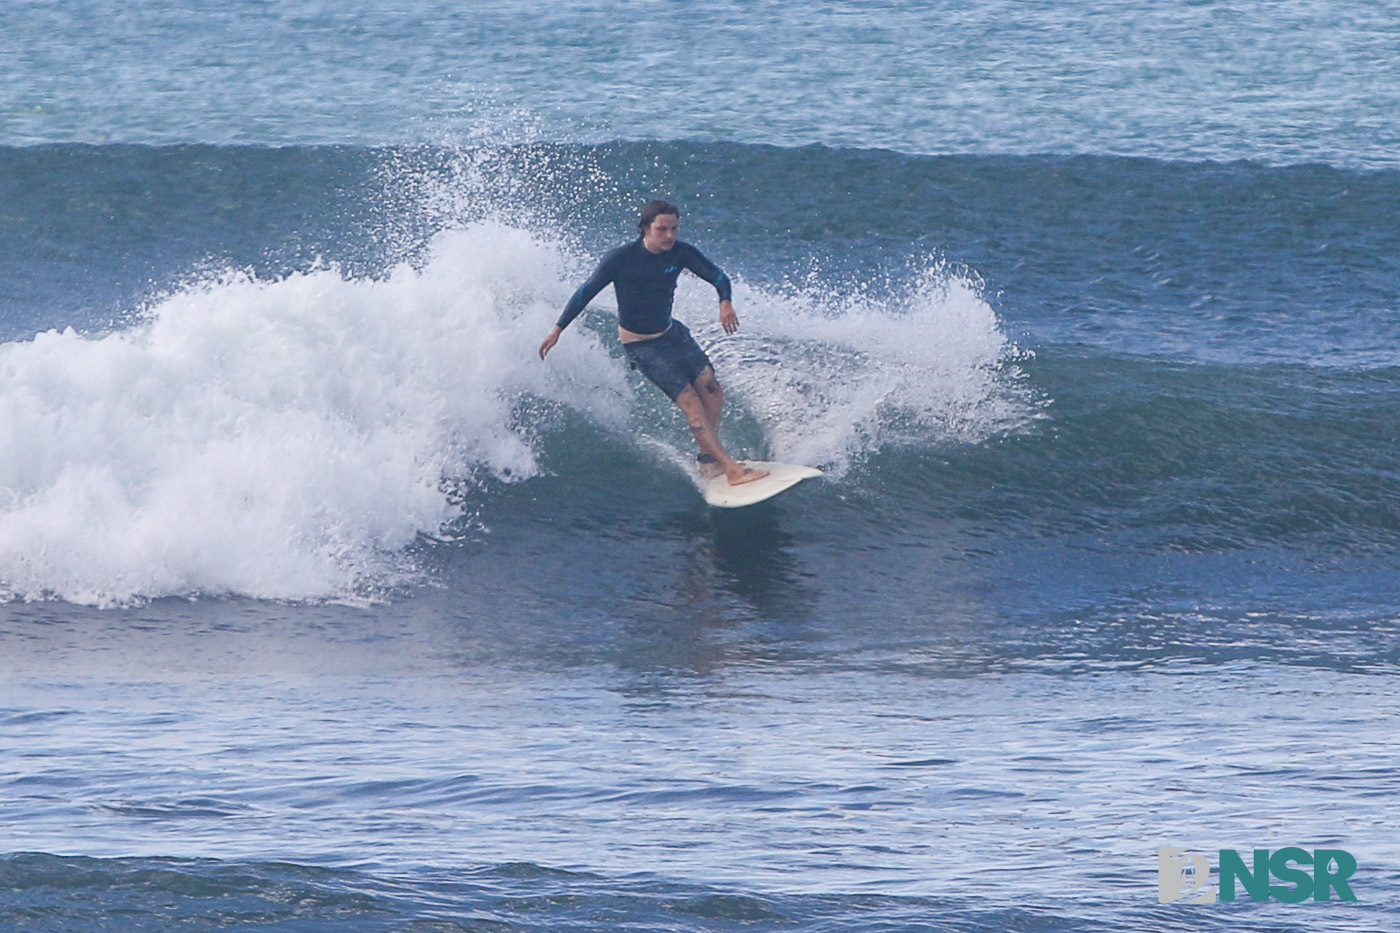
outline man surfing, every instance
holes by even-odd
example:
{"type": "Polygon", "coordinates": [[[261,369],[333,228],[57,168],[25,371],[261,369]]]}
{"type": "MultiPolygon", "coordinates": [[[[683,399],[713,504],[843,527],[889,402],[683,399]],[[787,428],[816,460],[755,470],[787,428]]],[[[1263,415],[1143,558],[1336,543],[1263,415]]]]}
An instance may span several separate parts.
{"type": "Polygon", "coordinates": [[[702,474],[717,476],[721,471],[732,486],[763,478],[768,472],[748,468],[727,453],[718,439],[723,397],[711,363],[683,323],[672,318],[674,291],[681,271],[687,269],[714,286],[719,298],[719,319],[727,335],[736,332],[740,324],[732,302],[729,278],[694,246],[678,240],[679,208],[663,200],[653,200],[644,206],[639,222],[640,238],[606,253],[591,276],[576,290],[538,352],[542,361],[558,341],[563,331],[605,286],[613,284],[618,308],[618,332],[630,365],[655,383],[684,413],[700,452],[697,458],[702,474]]]}

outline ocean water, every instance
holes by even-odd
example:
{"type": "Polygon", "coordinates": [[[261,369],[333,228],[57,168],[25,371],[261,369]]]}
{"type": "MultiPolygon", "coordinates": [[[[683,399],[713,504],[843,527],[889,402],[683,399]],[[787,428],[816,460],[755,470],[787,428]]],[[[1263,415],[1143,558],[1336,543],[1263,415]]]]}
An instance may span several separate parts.
{"type": "Polygon", "coordinates": [[[1400,168],[1395,156],[1400,27],[1386,5],[1347,3],[594,3],[73,2],[0,7],[0,695],[0,928],[22,930],[1060,931],[1400,929],[1396,727],[1400,693],[1400,168]],[[682,233],[731,274],[742,330],[723,335],[708,285],[682,279],[676,308],[711,354],[727,393],[725,442],[742,455],[814,463],[827,473],[760,507],[711,511],[690,476],[690,433],[668,402],[623,365],[605,292],[543,363],[537,345],[599,252],[630,237],[639,204],[656,195],[683,206],[682,233]],[[1157,852],[1167,845],[1198,851],[1339,847],[1355,856],[1354,902],[1160,903],[1157,852]]]}

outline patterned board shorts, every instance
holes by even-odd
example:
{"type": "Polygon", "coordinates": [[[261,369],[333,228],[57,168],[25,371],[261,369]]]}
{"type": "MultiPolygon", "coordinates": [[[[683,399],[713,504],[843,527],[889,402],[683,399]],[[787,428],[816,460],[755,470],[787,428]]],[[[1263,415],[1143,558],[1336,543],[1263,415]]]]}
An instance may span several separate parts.
{"type": "Polygon", "coordinates": [[[631,367],[639,371],[657,385],[674,401],[704,370],[712,365],[707,355],[699,346],[683,323],[673,320],[670,328],[660,336],[647,340],[624,344],[624,349],[631,367]]]}

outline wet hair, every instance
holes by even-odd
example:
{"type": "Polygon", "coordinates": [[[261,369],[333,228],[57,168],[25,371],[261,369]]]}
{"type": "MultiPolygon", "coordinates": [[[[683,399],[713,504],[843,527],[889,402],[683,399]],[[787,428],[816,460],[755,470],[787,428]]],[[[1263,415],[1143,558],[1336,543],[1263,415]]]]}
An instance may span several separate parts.
{"type": "Polygon", "coordinates": [[[679,217],[680,211],[674,204],[664,200],[656,199],[647,203],[642,210],[639,223],[639,230],[645,234],[657,216],[667,214],[679,217]]]}

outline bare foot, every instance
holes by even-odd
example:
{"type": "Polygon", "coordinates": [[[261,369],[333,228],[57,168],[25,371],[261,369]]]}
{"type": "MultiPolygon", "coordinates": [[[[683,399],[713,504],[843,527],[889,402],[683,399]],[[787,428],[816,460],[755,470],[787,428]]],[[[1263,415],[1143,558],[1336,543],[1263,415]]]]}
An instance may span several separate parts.
{"type": "Polygon", "coordinates": [[[731,472],[727,472],[728,481],[731,486],[744,484],[758,480],[770,474],[765,470],[757,470],[746,467],[741,467],[741,469],[731,472]]]}

